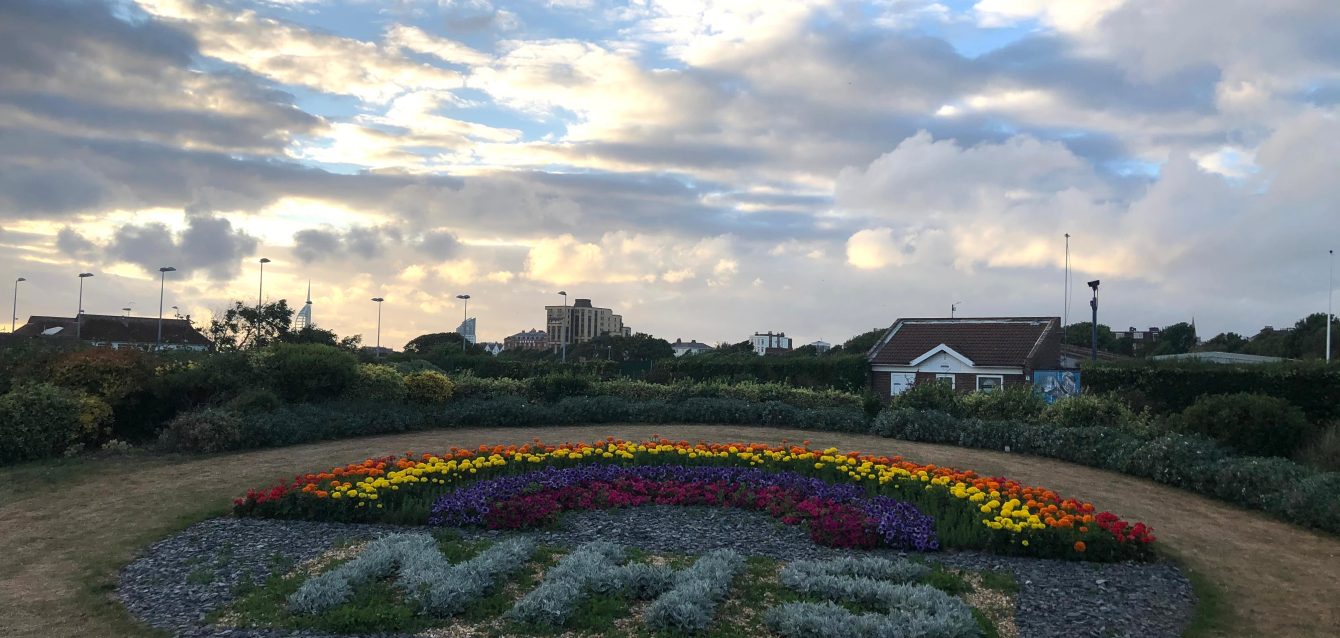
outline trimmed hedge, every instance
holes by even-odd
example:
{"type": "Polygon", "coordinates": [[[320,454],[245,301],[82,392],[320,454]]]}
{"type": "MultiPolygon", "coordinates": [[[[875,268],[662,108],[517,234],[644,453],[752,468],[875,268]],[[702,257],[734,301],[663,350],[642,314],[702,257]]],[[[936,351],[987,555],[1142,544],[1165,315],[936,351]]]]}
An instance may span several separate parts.
{"type": "Polygon", "coordinates": [[[1182,413],[1177,421],[1180,430],[1211,437],[1242,454],[1290,457],[1313,431],[1302,410],[1283,399],[1257,394],[1240,393],[1228,395],[1212,395],[1202,396],[1182,413]]]}
{"type": "Polygon", "coordinates": [[[677,380],[782,383],[793,386],[814,389],[834,389],[858,393],[868,386],[869,364],[863,355],[801,356],[758,356],[754,354],[710,354],[689,356],[655,361],[652,368],[646,375],[646,380],[658,383],[671,383],[677,380]]]}
{"type": "MultiPolygon", "coordinates": [[[[324,440],[440,428],[558,425],[589,423],[695,423],[756,424],[858,433],[866,432],[869,424],[862,410],[851,408],[799,408],[778,402],[757,403],[734,399],[692,398],[679,402],[657,401],[629,401],[614,397],[574,397],[551,403],[536,403],[512,396],[489,399],[467,399],[443,405],[374,403],[343,401],[315,404],[289,404],[271,412],[240,414],[223,411],[239,420],[237,442],[227,449],[274,447],[324,440]]],[[[165,439],[168,446],[183,451],[217,451],[199,449],[188,442],[174,445],[165,439]]],[[[209,438],[197,433],[202,440],[209,438]]]]}
{"type": "Polygon", "coordinates": [[[1288,363],[1244,366],[1201,363],[1169,363],[1143,362],[1138,365],[1115,366],[1111,365],[1086,366],[1083,371],[1084,385],[1088,391],[1103,393],[1137,394],[1155,410],[1166,413],[1179,412],[1189,407],[1199,398],[1206,395],[1244,393],[1264,394],[1286,400],[1302,409],[1311,421],[1318,422],[1340,419],[1340,366],[1317,364],[1288,363]]]}
{"type": "Polygon", "coordinates": [[[1141,477],[1271,513],[1293,523],[1340,534],[1340,472],[1319,472],[1285,459],[1237,456],[1211,439],[1193,434],[1173,433],[1148,440],[1123,429],[1107,427],[1061,427],[1014,422],[956,418],[941,412],[893,408],[880,413],[871,426],[871,434],[906,440],[1009,451],[1044,456],[1141,477]]]}

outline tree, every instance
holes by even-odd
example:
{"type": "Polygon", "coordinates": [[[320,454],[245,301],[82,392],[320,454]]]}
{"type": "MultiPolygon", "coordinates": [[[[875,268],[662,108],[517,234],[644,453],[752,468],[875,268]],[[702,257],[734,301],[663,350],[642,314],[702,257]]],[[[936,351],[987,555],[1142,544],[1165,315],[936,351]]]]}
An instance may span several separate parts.
{"type": "Polygon", "coordinates": [[[1249,342],[1246,338],[1235,332],[1227,332],[1221,333],[1205,341],[1196,348],[1198,351],[1221,352],[1240,352],[1249,342]]]}
{"type": "MultiPolygon", "coordinates": [[[[1077,322],[1065,327],[1063,338],[1064,344],[1086,348],[1091,347],[1093,341],[1092,334],[1092,322],[1077,322]]],[[[1102,324],[1098,324],[1097,344],[1099,350],[1107,352],[1119,352],[1117,338],[1109,326],[1102,324]]]]}
{"type": "Polygon", "coordinates": [[[580,360],[607,359],[619,361],[644,361],[669,358],[674,356],[673,348],[668,342],[645,333],[637,333],[631,336],[613,335],[603,335],[586,342],[576,344],[569,348],[568,357],[580,360]]]}
{"type": "Polygon", "coordinates": [[[1180,322],[1166,327],[1161,330],[1156,344],[1151,352],[1151,355],[1181,354],[1190,352],[1196,345],[1196,337],[1195,328],[1186,322],[1180,322]]]}
{"type": "Polygon", "coordinates": [[[483,349],[473,344],[467,344],[463,349],[462,342],[466,341],[461,334],[454,332],[445,332],[441,333],[431,333],[418,336],[406,343],[402,351],[407,354],[426,355],[450,348],[458,352],[464,352],[468,354],[484,354],[483,349]]]}
{"type": "Polygon", "coordinates": [[[884,335],[889,330],[886,328],[878,328],[860,334],[849,339],[839,347],[844,351],[853,354],[866,354],[884,335]]]}
{"type": "Polygon", "coordinates": [[[309,344],[319,344],[337,347],[352,352],[357,352],[361,345],[361,335],[356,335],[340,338],[332,331],[312,326],[308,326],[296,331],[291,331],[282,336],[280,340],[286,343],[309,344]]]}
{"type": "Polygon", "coordinates": [[[217,350],[223,351],[244,350],[262,347],[282,340],[290,332],[293,313],[285,299],[259,306],[249,306],[240,301],[235,301],[233,306],[211,320],[207,333],[217,350]]]}
{"type": "Polygon", "coordinates": [[[746,340],[741,342],[732,344],[724,342],[717,344],[715,350],[709,355],[753,354],[755,353],[752,341],[746,340]]]}

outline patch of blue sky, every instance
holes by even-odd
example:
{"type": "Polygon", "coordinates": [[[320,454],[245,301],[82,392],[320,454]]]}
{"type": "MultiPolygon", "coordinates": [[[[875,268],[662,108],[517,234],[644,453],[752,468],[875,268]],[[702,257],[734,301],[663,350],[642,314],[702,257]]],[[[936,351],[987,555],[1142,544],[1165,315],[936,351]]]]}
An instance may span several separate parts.
{"type": "Polygon", "coordinates": [[[367,41],[379,41],[387,25],[400,20],[386,6],[395,6],[391,3],[338,1],[325,3],[306,2],[298,3],[268,2],[264,0],[243,0],[234,4],[254,10],[258,15],[300,25],[305,29],[367,41]]]}
{"type": "Polygon", "coordinates": [[[1122,158],[1105,161],[1098,165],[1099,169],[1121,177],[1156,178],[1161,174],[1162,163],[1134,158],[1122,158]]]}
{"type": "Polygon", "coordinates": [[[334,120],[348,120],[367,111],[360,100],[352,96],[333,94],[313,90],[303,87],[284,86],[282,88],[294,96],[294,104],[302,110],[310,114],[319,116],[334,120]]]}
{"type": "Polygon", "coordinates": [[[567,123],[576,120],[575,115],[568,111],[561,109],[557,112],[541,116],[512,109],[495,103],[487,93],[476,89],[466,88],[453,91],[456,96],[468,102],[470,106],[447,105],[440,110],[442,115],[465,121],[472,122],[498,128],[519,130],[522,135],[522,141],[530,141],[561,138],[567,133],[567,123]]]}
{"type": "Polygon", "coordinates": [[[1022,20],[1011,24],[992,27],[984,27],[979,25],[973,9],[978,0],[940,0],[936,3],[948,10],[943,14],[925,14],[926,18],[916,22],[916,28],[925,35],[945,40],[961,55],[968,58],[975,58],[1005,47],[1030,37],[1044,27],[1034,20],[1022,20]]]}

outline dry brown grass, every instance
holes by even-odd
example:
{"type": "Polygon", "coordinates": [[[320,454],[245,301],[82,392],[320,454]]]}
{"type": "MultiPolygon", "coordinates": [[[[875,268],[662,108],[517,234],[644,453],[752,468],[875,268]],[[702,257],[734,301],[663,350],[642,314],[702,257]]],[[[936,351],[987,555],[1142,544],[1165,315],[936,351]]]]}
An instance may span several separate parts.
{"type": "Polygon", "coordinates": [[[1189,565],[1221,587],[1234,614],[1233,625],[1216,636],[1340,636],[1340,539],[1291,526],[1262,515],[1144,480],[1047,459],[851,435],[751,427],[610,425],[532,429],[467,429],[348,440],[211,457],[154,456],[47,463],[0,470],[0,619],[0,636],[132,636],[152,633],[131,620],[110,595],[118,568],[132,560],[137,549],[194,521],[226,512],[232,497],[250,487],[288,478],[297,473],[378,455],[500,443],[522,443],[538,436],[549,442],[588,440],[610,436],[641,439],[656,433],[677,439],[776,442],[784,439],[882,454],[899,454],[916,461],[972,469],[984,474],[1006,476],[1095,502],[1098,506],[1153,525],[1162,543],[1174,549],[1189,565]]]}

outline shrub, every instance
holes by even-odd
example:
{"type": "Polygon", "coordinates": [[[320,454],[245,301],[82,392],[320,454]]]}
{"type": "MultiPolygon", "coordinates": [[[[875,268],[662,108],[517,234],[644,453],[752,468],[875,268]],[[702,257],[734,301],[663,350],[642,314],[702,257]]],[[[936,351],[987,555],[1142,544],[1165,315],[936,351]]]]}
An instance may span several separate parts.
{"type": "Polygon", "coordinates": [[[226,403],[227,409],[240,413],[264,412],[276,409],[283,404],[282,399],[274,392],[266,388],[248,388],[226,403]]]}
{"type": "Polygon", "coordinates": [[[503,377],[493,378],[481,377],[467,371],[451,378],[455,385],[454,398],[459,399],[489,399],[510,396],[518,397],[525,396],[527,388],[526,382],[520,380],[503,377]]]}
{"type": "Polygon", "coordinates": [[[407,392],[406,382],[404,376],[394,368],[390,366],[374,364],[361,364],[358,368],[358,373],[346,396],[355,400],[393,402],[405,399],[407,392]]]}
{"type": "Polygon", "coordinates": [[[1285,400],[1257,394],[1240,393],[1228,395],[1203,396],[1183,412],[1178,420],[1178,427],[1187,432],[1209,436],[1244,454],[1264,456],[1291,456],[1309,433],[1309,424],[1303,412],[1285,400]]]}
{"type": "Polygon", "coordinates": [[[1277,510],[1283,495],[1289,492],[1311,473],[1307,468],[1284,459],[1253,457],[1234,457],[1221,460],[1212,467],[1213,481],[1211,485],[1212,493],[1221,499],[1252,508],[1267,510],[1277,510]]]}
{"type": "Polygon", "coordinates": [[[49,384],[28,384],[17,386],[0,398],[0,463],[11,463],[60,455],[73,446],[83,446],[96,443],[105,433],[111,419],[111,409],[105,402],[78,391],[49,384]]]}
{"type": "Polygon", "coordinates": [[[1131,454],[1126,467],[1121,471],[1151,478],[1156,481],[1205,493],[1214,480],[1213,469],[1216,464],[1227,456],[1227,452],[1211,439],[1199,436],[1173,433],[1150,441],[1142,445],[1131,454]]]}
{"type": "Polygon", "coordinates": [[[1134,420],[1135,416],[1124,403],[1112,396],[1091,394],[1083,394],[1059,399],[1045,409],[1042,420],[1060,427],[1100,427],[1119,428],[1125,426],[1134,420]]]}
{"type": "Polygon", "coordinates": [[[82,391],[101,398],[114,405],[137,393],[147,390],[153,374],[153,363],[149,354],[136,350],[115,350],[104,348],[94,348],[69,353],[55,360],[51,365],[49,373],[52,384],[82,391]]]}
{"type": "Polygon", "coordinates": [[[958,443],[960,421],[942,411],[930,410],[920,410],[902,407],[894,407],[885,410],[877,416],[871,428],[873,433],[888,437],[914,441],[941,443],[958,443]]]}
{"type": "Polygon", "coordinates": [[[403,375],[408,375],[415,372],[429,370],[445,374],[446,371],[428,361],[421,359],[414,359],[406,361],[398,361],[388,364],[403,375]]]}
{"type": "Polygon", "coordinates": [[[235,412],[219,409],[206,409],[179,414],[169,422],[160,435],[160,445],[170,450],[207,453],[226,451],[246,447],[242,432],[241,420],[235,412]]]}
{"type": "Polygon", "coordinates": [[[987,392],[978,391],[969,393],[961,397],[960,401],[964,415],[985,420],[1037,421],[1048,406],[1043,398],[1033,390],[1032,386],[1028,384],[1006,385],[998,390],[987,392]]]}
{"type": "Polygon", "coordinates": [[[285,399],[291,401],[311,401],[339,397],[358,376],[358,360],[353,354],[336,347],[319,344],[277,344],[267,348],[262,360],[263,369],[267,374],[272,387],[285,399]]]}
{"type": "Polygon", "coordinates": [[[1083,373],[1084,383],[1088,389],[1099,392],[1139,392],[1150,406],[1161,412],[1177,413],[1190,406],[1201,396],[1245,392],[1259,393],[1287,400],[1300,408],[1314,421],[1324,421],[1340,418],[1340,368],[1319,363],[1287,363],[1260,365],[1234,365],[1182,362],[1177,363],[1140,361],[1127,365],[1110,365],[1086,366],[1083,373]]]}
{"type": "Polygon", "coordinates": [[[1340,491],[1340,473],[1328,472],[1314,475],[1301,481],[1290,490],[1282,495],[1279,509],[1284,516],[1293,522],[1340,534],[1340,498],[1335,497],[1340,491]]]}
{"type": "Polygon", "coordinates": [[[925,381],[913,385],[894,398],[891,404],[898,407],[919,410],[935,410],[959,417],[962,413],[962,406],[960,402],[960,395],[947,383],[937,381],[933,382],[925,381]]]}
{"type": "Polygon", "coordinates": [[[1297,461],[1325,471],[1340,471],[1340,424],[1332,424],[1315,435],[1311,440],[1302,447],[1297,456],[1297,461]]]}
{"type": "Polygon", "coordinates": [[[445,403],[452,398],[455,387],[451,380],[444,374],[432,371],[421,371],[409,375],[404,378],[406,397],[411,401],[420,403],[435,404],[445,403]]]}
{"type": "Polygon", "coordinates": [[[564,375],[546,375],[529,379],[527,383],[527,398],[538,401],[555,402],[563,398],[587,395],[591,385],[591,379],[574,375],[562,374],[564,375]]]}

